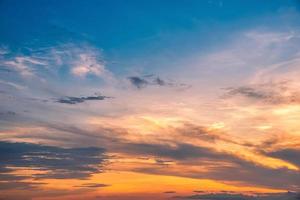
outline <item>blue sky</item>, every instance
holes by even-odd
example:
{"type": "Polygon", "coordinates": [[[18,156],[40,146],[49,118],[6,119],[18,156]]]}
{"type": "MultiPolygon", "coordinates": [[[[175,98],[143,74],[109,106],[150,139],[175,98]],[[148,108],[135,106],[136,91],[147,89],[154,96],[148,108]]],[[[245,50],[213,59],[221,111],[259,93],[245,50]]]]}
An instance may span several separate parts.
{"type": "MultiPolygon", "coordinates": [[[[180,1],[97,1],[93,2],[71,1],[60,2],[59,6],[55,1],[28,2],[18,1],[1,1],[1,22],[2,26],[1,37],[1,43],[17,51],[25,51],[24,48],[42,48],[64,43],[88,43],[102,50],[107,59],[112,62],[120,62],[128,68],[136,59],[151,60],[167,59],[172,60],[182,56],[186,56],[196,51],[206,52],[215,47],[219,47],[240,32],[254,27],[270,30],[286,31],[299,24],[297,17],[291,16],[289,20],[281,19],[290,16],[283,16],[286,11],[297,12],[299,6],[297,1],[280,1],[273,1],[190,1],[184,4],[180,1]]],[[[120,67],[109,64],[112,69],[118,71],[120,67]]],[[[148,64],[147,68],[158,67],[148,64]]]]}
{"type": "Polygon", "coordinates": [[[266,1],[262,2],[248,1],[190,1],[185,4],[179,1],[109,1],[98,1],[92,2],[72,1],[60,2],[59,7],[55,1],[45,1],[32,3],[19,1],[3,1],[1,8],[2,29],[0,43],[16,52],[29,53],[26,48],[38,49],[66,43],[80,44],[85,43],[102,50],[109,68],[117,73],[124,73],[131,68],[141,68],[147,73],[152,73],[161,68],[172,68],[173,62],[178,62],[196,52],[204,54],[236,37],[241,31],[253,28],[258,28],[270,30],[288,31],[292,27],[300,25],[296,16],[283,16],[286,11],[297,12],[298,6],[298,1],[266,1]],[[290,20],[281,19],[286,17],[290,20]]]}

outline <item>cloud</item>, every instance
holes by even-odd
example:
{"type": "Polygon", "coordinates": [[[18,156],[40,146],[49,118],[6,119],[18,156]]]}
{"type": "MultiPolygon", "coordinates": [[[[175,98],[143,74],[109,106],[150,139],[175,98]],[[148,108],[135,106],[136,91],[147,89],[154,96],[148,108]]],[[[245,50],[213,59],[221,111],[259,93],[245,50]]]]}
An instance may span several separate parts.
{"type": "Polygon", "coordinates": [[[269,152],[266,153],[266,155],[277,158],[284,160],[285,160],[294,164],[300,167],[300,149],[296,149],[289,148],[285,149],[282,149],[269,152]]]}
{"type": "Polygon", "coordinates": [[[0,46],[0,56],[2,56],[8,54],[9,52],[8,48],[4,46],[0,46]]]}
{"type": "Polygon", "coordinates": [[[173,194],[177,192],[175,191],[166,191],[163,193],[168,194],[173,194]]]}
{"type": "Polygon", "coordinates": [[[90,75],[102,78],[104,80],[109,82],[114,81],[114,75],[107,69],[105,60],[104,59],[101,50],[100,50],[89,45],[80,45],[69,44],[56,48],[54,48],[51,53],[54,60],[59,66],[64,67],[68,67],[70,74],[76,77],[84,78],[90,76],[90,75]]]}
{"type": "Polygon", "coordinates": [[[235,194],[219,193],[221,194],[215,193],[217,194],[208,194],[194,195],[183,197],[177,197],[175,198],[182,199],[195,199],[212,200],[258,200],[257,198],[252,196],[240,194],[235,194]]]}
{"type": "Polygon", "coordinates": [[[6,112],[0,111],[0,122],[2,120],[6,120],[14,118],[17,114],[15,112],[11,111],[4,111],[6,112]]]}
{"type": "Polygon", "coordinates": [[[174,146],[165,144],[165,145],[158,144],[138,143],[127,143],[129,144],[124,143],[125,146],[124,151],[127,152],[137,153],[141,155],[151,155],[161,157],[171,158],[173,159],[180,160],[196,158],[201,158],[220,159],[224,159],[230,157],[230,156],[224,153],[219,153],[209,148],[182,143],[178,143],[174,146]]]}
{"type": "Polygon", "coordinates": [[[87,76],[88,75],[105,76],[108,72],[106,71],[104,61],[100,60],[95,52],[89,51],[91,52],[84,53],[80,53],[76,61],[74,61],[74,65],[71,70],[72,74],[76,76],[83,77],[87,76]]]}
{"type": "MultiPolygon", "coordinates": [[[[216,146],[225,141],[221,138],[215,137],[211,138],[204,133],[205,129],[199,129],[192,127],[192,131],[188,131],[191,126],[187,126],[184,135],[190,132],[193,136],[188,140],[180,138],[178,135],[174,135],[172,130],[172,137],[177,140],[168,140],[160,138],[155,141],[152,137],[146,142],[144,137],[136,137],[136,142],[130,139],[130,134],[126,130],[108,126],[104,127],[99,126],[95,127],[82,127],[78,128],[74,125],[54,123],[54,124],[47,123],[43,132],[34,135],[35,130],[22,133],[23,136],[19,135],[17,139],[28,138],[32,137],[37,141],[41,138],[56,143],[61,140],[66,144],[78,144],[79,140],[81,145],[86,144],[106,148],[109,152],[128,156],[128,158],[137,157],[147,157],[154,161],[150,164],[130,166],[130,170],[145,173],[178,176],[223,181],[244,184],[259,187],[259,186],[272,188],[293,190],[300,189],[300,174],[298,170],[286,168],[285,165],[274,168],[270,166],[261,165],[261,163],[256,161],[257,158],[250,160],[235,151],[229,153],[227,149],[222,149],[222,145],[216,146]],[[209,146],[203,145],[198,141],[208,142],[209,146]]],[[[78,176],[75,171],[65,174],[60,174],[58,170],[53,177],[59,176],[64,177],[78,176]]],[[[257,159],[268,158],[266,154],[261,154],[263,155],[257,159]]],[[[230,146],[228,143],[226,139],[226,145],[230,146]]],[[[183,127],[179,131],[183,131],[183,127]]],[[[37,132],[41,132],[39,128],[37,132]]],[[[250,148],[256,148],[255,146],[250,148]]],[[[82,164],[86,163],[82,161],[82,164]]]]}
{"type": "Polygon", "coordinates": [[[136,76],[132,76],[128,77],[128,79],[132,85],[138,89],[140,89],[144,88],[148,86],[156,86],[173,87],[179,89],[186,89],[190,88],[190,86],[186,84],[181,83],[177,83],[171,80],[165,80],[157,76],[150,74],[152,75],[136,76]]]}
{"type": "Polygon", "coordinates": [[[132,85],[139,89],[146,87],[149,83],[147,80],[141,78],[136,76],[131,76],[133,77],[128,77],[129,80],[132,85]]]}
{"type": "Polygon", "coordinates": [[[1,67],[0,72],[6,72],[9,73],[14,71],[11,70],[6,68],[2,68],[1,67]]]}
{"type": "Polygon", "coordinates": [[[288,193],[284,193],[264,194],[255,194],[249,195],[234,193],[212,193],[187,196],[178,196],[174,198],[181,199],[194,199],[213,200],[298,200],[300,196],[299,195],[299,194],[292,192],[286,192],[288,193]]]}
{"type": "Polygon", "coordinates": [[[155,162],[160,165],[167,165],[172,163],[174,161],[170,160],[166,160],[158,158],[154,160],[156,161],[155,162]]]}
{"type": "Polygon", "coordinates": [[[101,166],[106,158],[105,154],[105,149],[92,147],[80,148],[64,148],[48,146],[44,146],[36,144],[24,143],[13,143],[1,141],[0,144],[0,176],[2,181],[0,184],[0,188],[11,189],[30,187],[35,186],[36,183],[26,182],[26,179],[30,178],[34,178],[41,181],[45,178],[50,178],[63,179],[67,178],[80,179],[85,179],[92,174],[101,172],[101,166]],[[12,173],[18,168],[38,169],[38,171],[31,176],[29,175],[12,173]],[[9,184],[14,183],[16,184],[9,184]]]}
{"type": "Polygon", "coordinates": [[[154,174],[158,174],[180,176],[195,178],[211,179],[215,180],[231,182],[238,182],[249,185],[291,190],[300,190],[300,174],[298,170],[292,170],[285,167],[274,168],[261,165],[253,161],[244,158],[238,155],[227,152],[217,151],[216,149],[203,146],[198,146],[178,142],[172,145],[166,144],[132,143],[127,143],[119,144],[121,149],[114,150],[132,155],[159,157],[161,159],[171,159],[175,165],[170,165],[166,168],[156,164],[147,166],[136,167],[134,170],[140,172],[154,174]],[[180,168],[180,173],[177,172],[180,168]],[[193,170],[186,170],[190,168],[193,170]]]}
{"type": "Polygon", "coordinates": [[[31,77],[35,76],[40,77],[42,76],[45,79],[54,78],[59,75],[59,69],[65,68],[70,74],[74,76],[83,78],[89,75],[93,75],[102,78],[106,80],[111,80],[113,76],[111,72],[106,69],[105,62],[101,53],[100,54],[100,50],[89,45],[84,44],[64,44],[62,45],[54,46],[46,48],[34,49],[27,48],[17,53],[13,52],[9,52],[9,54],[0,57],[0,64],[5,68],[0,71],[7,72],[16,72],[24,77],[31,77]]]}
{"type": "Polygon", "coordinates": [[[223,96],[223,98],[246,97],[245,98],[256,101],[269,104],[299,104],[300,102],[300,92],[297,90],[289,86],[289,82],[285,81],[283,82],[273,83],[261,84],[245,86],[235,87],[223,88],[227,91],[223,96]]]}
{"type": "Polygon", "coordinates": [[[43,61],[32,57],[26,56],[17,56],[15,57],[1,62],[1,65],[5,66],[8,71],[11,70],[13,70],[17,72],[21,75],[25,77],[30,77],[35,75],[35,68],[39,66],[44,66],[48,64],[43,61]]]}
{"type": "MultiPolygon", "coordinates": [[[[18,136],[18,140],[31,136],[37,140],[38,138],[53,137],[51,133],[57,133],[53,140],[60,141],[59,137],[67,139],[66,144],[78,143],[101,146],[106,149],[111,153],[126,155],[130,158],[135,157],[147,157],[153,159],[153,164],[131,166],[129,170],[144,173],[168,175],[177,176],[224,181],[249,185],[292,190],[300,189],[300,173],[296,170],[287,168],[284,166],[276,168],[263,165],[255,160],[249,160],[236,152],[228,152],[227,150],[215,149],[219,142],[224,142],[221,137],[212,139],[204,134],[203,138],[200,133],[199,139],[195,129],[194,139],[190,138],[195,143],[184,143],[189,141],[176,135],[172,136],[178,140],[167,140],[161,139],[158,141],[149,140],[148,142],[138,142],[129,140],[127,130],[110,127],[103,127],[99,126],[91,129],[86,127],[77,128],[76,126],[62,125],[56,124],[44,124],[48,129],[47,134],[42,134],[34,135],[32,130],[23,136],[18,136]],[[198,139],[206,142],[213,142],[208,146],[200,146],[198,139]]],[[[64,177],[77,175],[69,173],[64,177]]],[[[190,130],[186,130],[186,135],[190,130]]],[[[267,155],[264,156],[268,159],[267,155]]]]}
{"type": "Polygon", "coordinates": [[[0,85],[3,85],[8,86],[15,89],[20,90],[22,90],[26,88],[26,87],[19,84],[17,84],[13,82],[8,81],[0,80],[0,85]]]}
{"type": "Polygon", "coordinates": [[[42,183],[38,183],[22,181],[6,181],[1,179],[2,181],[0,183],[0,191],[3,190],[15,189],[18,190],[32,190],[36,189],[40,186],[44,184],[42,183]]]}
{"type": "Polygon", "coordinates": [[[113,98],[111,97],[100,95],[96,95],[98,96],[93,96],[79,97],[75,97],[69,96],[62,98],[59,99],[55,102],[66,104],[75,104],[82,103],[86,101],[99,101],[104,100],[108,98],[113,98]]]}
{"type": "Polygon", "coordinates": [[[74,187],[87,188],[96,188],[107,187],[111,185],[96,183],[84,183],[86,184],[79,185],[74,187]]]}

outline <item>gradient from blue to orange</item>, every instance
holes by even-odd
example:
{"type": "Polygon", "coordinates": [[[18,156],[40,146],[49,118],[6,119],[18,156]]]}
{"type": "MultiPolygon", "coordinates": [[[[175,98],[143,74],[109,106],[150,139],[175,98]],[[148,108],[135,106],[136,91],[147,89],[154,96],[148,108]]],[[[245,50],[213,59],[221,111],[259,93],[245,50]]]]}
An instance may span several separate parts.
{"type": "Polygon", "coordinates": [[[1,0],[0,5],[0,198],[7,199],[180,199],[279,199],[296,199],[300,188],[300,89],[300,24],[299,1],[293,0],[240,1],[236,0],[180,1],[141,1],[127,0],[99,1],[1,0]]]}

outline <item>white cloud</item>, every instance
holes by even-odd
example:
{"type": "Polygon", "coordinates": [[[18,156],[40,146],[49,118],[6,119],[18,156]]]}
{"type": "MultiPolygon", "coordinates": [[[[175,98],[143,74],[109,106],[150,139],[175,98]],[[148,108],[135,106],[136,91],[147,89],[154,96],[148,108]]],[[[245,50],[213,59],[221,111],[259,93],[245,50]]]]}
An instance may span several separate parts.
{"type": "Polygon", "coordinates": [[[20,73],[20,75],[27,77],[30,76],[34,76],[34,66],[39,66],[48,64],[44,62],[30,57],[22,56],[18,56],[10,60],[8,60],[3,62],[4,65],[11,68],[16,71],[20,73]]]}
{"type": "Polygon", "coordinates": [[[14,88],[18,90],[22,90],[26,88],[26,87],[19,84],[14,83],[9,81],[0,80],[0,84],[6,85],[14,88]]]}
{"type": "Polygon", "coordinates": [[[1,56],[9,53],[9,50],[5,47],[0,47],[0,54],[1,56]]]}
{"type": "Polygon", "coordinates": [[[88,75],[95,75],[100,77],[105,75],[107,72],[103,61],[97,59],[97,55],[94,54],[96,53],[89,52],[87,53],[83,53],[79,54],[78,59],[79,60],[75,61],[74,65],[71,70],[72,74],[76,76],[83,77],[87,76],[88,75]]]}
{"type": "Polygon", "coordinates": [[[293,70],[295,75],[295,71],[300,71],[296,65],[291,63],[291,61],[297,61],[300,57],[300,50],[299,46],[300,42],[300,30],[286,31],[266,31],[258,29],[239,32],[233,39],[215,49],[205,54],[196,54],[189,58],[187,60],[183,65],[185,66],[183,70],[179,70],[181,76],[185,75],[195,79],[195,82],[203,81],[205,84],[216,85],[216,88],[249,82],[253,82],[253,77],[257,77],[257,73],[266,75],[271,70],[277,69],[278,74],[283,73],[287,74],[287,72],[293,70]]]}
{"type": "Polygon", "coordinates": [[[286,42],[295,37],[300,37],[294,32],[263,32],[255,31],[252,31],[245,33],[245,36],[251,39],[261,46],[266,46],[271,44],[278,43],[286,42]]]}
{"type": "MultiPolygon", "coordinates": [[[[30,55],[26,55],[21,54],[17,55],[10,54],[9,56],[3,57],[0,58],[0,63],[8,69],[16,72],[24,77],[33,77],[35,76],[46,79],[51,79],[59,75],[59,69],[64,68],[68,70],[72,76],[84,78],[89,75],[93,75],[102,78],[102,79],[111,81],[114,80],[113,75],[110,71],[106,69],[105,62],[99,50],[88,45],[65,44],[58,46],[34,50],[31,51],[30,55]]],[[[0,47],[0,53],[6,54],[8,50],[0,47]]]]}

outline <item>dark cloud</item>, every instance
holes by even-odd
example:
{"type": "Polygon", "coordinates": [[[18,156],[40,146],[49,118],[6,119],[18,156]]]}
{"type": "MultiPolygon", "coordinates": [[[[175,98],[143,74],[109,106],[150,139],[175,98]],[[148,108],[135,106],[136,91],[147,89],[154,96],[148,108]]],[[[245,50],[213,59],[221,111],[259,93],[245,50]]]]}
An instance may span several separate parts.
{"type": "Polygon", "coordinates": [[[0,120],[8,120],[13,118],[17,115],[16,112],[12,111],[0,111],[0,120]]]}
{"type": "Polygon", "coordinates": [[[266,153],[269,156],[281,159],[287,161],[296,165],[299,167],[300,167],[300,149],[294,149],[288,148],[290,149],[282,149],[266,153]]]}
{"type": "Polygon", "coordinates": [[[293,170],[288,169],[284,167],[275,169],[264,166],[259,165],[250,161],[247,161],[236,157],[232,157],[231,159],[226,158],[228,165],[217,164],[213,167],[210,167],[206,173],[200,174],[193,173],[191,176],[195,178],[208,178],[216,180],[227,181],[237,181],[252,185],[259,186],[274,188],[278,189],[295,190],[300,190],[300,175],[299,171],[293,170]]]}
{"type": "Polygon", "coordinates": [[[166,82],[158,77],[154,79],[154,83],[158,84],[156,85],[165,86],[167,83],[166,82]]]}
{"type": "Polygon", "coordinates": [[[138,143],[125,143],[123,145],[124,147],[123,151],[131,153],[137,153],[141,155],[150,155],[160,157],[171,158],[176,160],[180,160],[196,158],[208,158],[212,159],[225,158],[223,159],[230,157],[229,155],[217,152],[212,149],[207,148],[198,146],[195,146],[190,144],[180,143],[176,144],[176,146],[158,144],[138,143]]]}
{"type": "Polygon", "coordinates": [[[15,189],[18,190],[34,190],[38,188],[38,186],[43,185],[43,183],[38,183],[22,181],[5,181],[1,179],[0,186],[0,191],[3,190],[15,189]]]}
{"type": "Polygon", "coordinates": [[[218,193],[200,194],[188,196],[178,196],[174,198],[181,199],[193,199],[212,200],[296,200],[300,199],[300,198],[299,194],[292,192],[289,192],[285,193],[265,194],[255,194],[251,195],[226,193],[218,193]]]}
{"type": "Polygon", "coordinates": [[[242,158],[233,154],[217,151],[214,149],[200,146],[196,146],[191,144],[179,143],[171,145],[165,144],[130,143],[124,143],[119,151],[124,153],[147,156],[157,157],[161,159],[171,159],[179,167],[187,168],[194,166],[193,170],[189,171],[183,171],[179,174],[177,170],[172,171],[172,165],[168,165],[168,169],[159,165],[154,165],[137,168],[134,171],[153,174],[177,175],[194,178],[201,178],[225,181],[237,181],[252,185],[259,186],[281,189],[294,190],[300,190],[300,175],[299,171],[286,168],[271,168],[260,165],[254,162],[245,160],[242,158]],[[207,170],[204,173],[199,167],[199,171],[197,170],[197,166],[201,166],[207,170]]]}
{"type": "Polygon", "coordinates": [[[144,88],[148,86],[160,86],[173,87],[179,89],[186,89],[190,87],[189,85],[181,83],[176,83],[175,81],[169,80],[165,80],[157,76],[150,74],[152,75],[138,76],[134,76],[128,77],[129,80],[132,85],[137,88],[140,89],[144,88]]]}
{"type": "Polygon", "coordinates": [[[142,78],[135,76],[131,76],[133,77],[128,77],[129,80],[132,85],[139,89],[143,88],[144,87],[145,87],[150,84],[148,81],[142,78]]]}
{"type": "Polygon", "coordinates": [[[241,96],[252,100],[259,101],[264,103],[273,104],[287,104],[300,103],[300,92],[293,89],[288,85],[288,82],[280,82],[278,83],[263,84],[246,86],[225,88],[223,89],[227,91],[223,96],[223,98],[230,98],[238,96],[241,96]]]}
{"type": "Polygon", "coordinates": [[[4,67],[2,68],[0,68],[0,72],[5,72],[10,73],[8,72],[13,72],[13,71],[7,68],[4,68],[5,67],[3,66],[0,67],[4,67]]]}
{"type": "Polygon", "coordinates": [[[87,188],[97,188],[106,187],[110,186],[110,185],[98,183],[85,183],[87,184],[78,185],[80,186],[76,186],[74,187],[87,188]]]}
{"type": "Polygon", "coordinates": [[[166,191],[163,193],[168,194],[173,194],[177,192],[175,191],[166,191]]]}
{"type": "MultiPolygon", "coordinates": [[[[170,143],[162,141],[159,143],[133,143],[119,137],[120,133],[124,134],[124,130],[104,129],[99,128],[95,131],[84,130],[75,126],[71,126],[55,124],[45,124],[50,130],[67,133],[71,133],[72,135],[66,134],[71,142],[75,138],[79,139],[84,144],[88,144],[99,145],[110,150],[110,152],[145,158],[154,158],[156,162],[153,164],[142,166],[138,166],[132,169],[134,171],[155,174],[171,175],[195,178],[201,178],[225,181],[238,181],[249,185],[262,186],[266,187],[293,190],[300,189],[300,175],[299,171],[282,168],[275,169],[259,165],[253,162],[245,160],[237,155],[227,153],[203,146],[198,146],[191,144],[180,142],[170,144],[170,143]],[[176,166],[188,169],[190,166],[192,170],[184,170],[178,173],[178,169],[173,170],[173,162],[176,166]],[[204,167],[206,171],[201,170],[204,167]]],[[[69,172],[65,173],[66,170],[53,170],[53,172],[45,175],[37,175],[34,177],[42,179],[44,176],[62,178],[73,177],[84,178],[93,170],[87,170],[87,173],[80,173],[76,170],[68,170],[69,172]]],[[[200,138],[209,141],[220,140],[217,138],[211,138],[205,135],[205,129],[201,128],[193,128],[192,132],[195,137],[201,136],[200,138]]],[[[90,162],[81,161],[78,167],[90,162]]],[[[0,166],[1,171],[9,169],[0,166]]],[[[17,177],[22,180],[24,177],[17,177]]],[[[184,134],[188,134],[189,130],[184,134]]],[[[100,163],[103,163],[100,158],[100,163]]]]}
{"type": "Polygon", "coordinates": [[[17,188],[33,187],[33,183],[27,183],[26,180],[29,176],[22,174],[10,174],[15,170],[12,168],[23,168],[38,169],[40,172],[35,174],[31,177],[41,181],[45,178],[51,178],[62,179],[67,178],[82,179],[86,179],[92,174],[102,172],[101,167],[104,163],[106,157],[104,153],[106,151],[102,148],[89,147],[85,148],[64,148],[25,143],[14,143],[4,142],[0,141],[0,177],[2,181],[0,184],[0,188],[5,189],[18,187],[17,188]]]}
{"type": "Polygon", "coordinates": [[[113,98],[111,97],[100,95],[96,95],[98,96],[91,96],[81,97],[77,97],[67,96],[59,99],[55,102],[66,104],[75,104],[82,103],[86,101],[93,101],[98,100],[96,101],[103,100],[104,100],[108,98],[113,98]]]}
{"type": "Polygon", "coordinates": [[[225,94],[228,96],[242,95],[243,96],[256,99],[268,99],[274,97],[275,94],[273,92],[269,92],[261,90],[257,88],[246,86],[242,86],[244,87],[231,88],[227,88],[225,89],[229,91],[225,94]]]}
{"type": "Polygon", "coordinates": [[[171,161],[173,160],[166,160],[158,158],[159,159],[155,159],[155,162],[160,165],[167,165],[173,162],[171,161]]]}
{"type": "Polygon", "coordinates": [[[205,191],[199,190],[195,190],[192,192],[197,193],[205,193],[205,191]]]}
{"type": "Polygon", "coordinates": [[[106,145],[108,146],[112,146],[113,144],[117,144],[120,142],[119,139],[121,132],[123,137],[126,133],[125,130],[118,130],[106,128],[100,126],[95,130],[93,131],[81,128],[74,125],[70,125],[61,123],[43,123],[42,126],[52,130],[53,131],[57,132],[58,131],[66,134],[70,137],[69,141],[72,141],[75,137],[74,144],[78,143],[78,140],[81,141],[81,144],[85,144],[82,142],[86,141],[86,144],[99,145],[99,143],[101,144],[104,149],[106,145]]]}
{"type": "Polygon", "coordinates": [[[211,131],[207,130],[207,128],[190,123],[185,123],[183,126],[179,127],[176,128],[175,132],[185,137],[187,137],[197,139],[204,141],[214,142],[217,140],[228,140],[227,138],[223,137],[221,139],[220,135],[218,135],[211,131]]]}
{"type": "Polygon", "coordinates": [[[218,194],[206,194],[194,195],[181,197],[181,196],[176,197],[176,198],[181,199],[195,199],[212,200],[259,200],[255,197],[250,196],[241,194],[235,194],[219,193],[220,194],[216,193],[218,194]]]}

